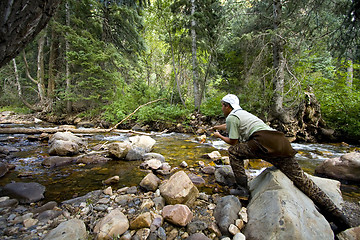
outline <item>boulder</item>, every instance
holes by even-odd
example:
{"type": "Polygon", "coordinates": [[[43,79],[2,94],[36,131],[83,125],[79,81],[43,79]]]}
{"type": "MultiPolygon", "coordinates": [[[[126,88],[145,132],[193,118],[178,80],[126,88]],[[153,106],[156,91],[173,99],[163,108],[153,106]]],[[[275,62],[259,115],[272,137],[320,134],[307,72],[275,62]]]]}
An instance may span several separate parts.
{"type": "Polygon", "coordinates": [[[70,141],[58,140],[56,140],[51,143],[49,151],[49,155],[66,156],[70,156],[74,155],[78,153],[80,149],[78,144],[74,142],[70,141]]]}
{"type": "Polygon", "coordinates": [[[32,203],[40,200],[44,198],[45,187],[39,183],[33,182],[26,183],[22,182],[14,182],[6,185],[3,189],[4,193],[7,195],[16,199],[21,203],[32,203]]]}
{"type": "Polygon", "coordinates": [[[359,240],[360,238],[360,226],[352,228],[351,228],[344,231],[338,234],[337,237],[340,240],[359,240]]]}
{"type": "Polygon", "coordinates": [[[153,159],[158,160],[162,162],[165,162],[165,157],[163,155],[156,153],[147,153],[143,155],[143,161],[151,160],[153,159]]]}
{"type": "Polygon", "coordinates": [[[72,164],[70,163],[75,162],[76,158],[74,157],[70,157],[54,156],[50,156],[45,158],[42,163],[43,166],[49,168],[62,166],[72,164]]]}
{"type": "Polygon", "coordinates": [[[121,159],[125,158],[129,151],[131,147],[129,142],[114,142],[108,145],[109,153],[110,156],[116,159],[121,159]]]}
{"type": "Polygon", "coordinates": [[[76,160],[76,164],[82,163],[85,164],[96,164],[105,163],[112,160],[111,158],[105,157],[100,154],[88,154],[90,155],[85,155],[77,158],[76,160]]]}
{"type": "Polygon", "coordinates": [[[193,184],[191,180],[188,176],[184,171],[178,171],[170,177],[168,181],[160,185],[159,189],[162,196],[164,197],[167,204],[182,204],[191,205],[195,201],[199,194],[197,187],[193,184]]]}
{"type": "Polygon", "coordinates": [[[169,222],[179,226],[185,226],[192,220],[193,216],[193,214],[190,209],[186,205],[182,204],[178,204],[174,205],[168,205],[164,207],[162,213],[162,217],[169,222]]]}
{"type": "Polygon", "coordinates": [[[231,186],[235,184],[235,178],[234,174],[230,165],[225,165],[221,166],[215,170],[215,181],[222,185],[231,186]]]}
{"type": "Polygon", "coordinates": [[[136,147],[144,149],[146,153],[151,152],[152,149],[156,142],[154,139],[149,136],[133,136],[135,137],[130,137],[129,140],[131,142],[132,148],[134,148],[136,147]]]}
{"type": "Polygon", "coordinates": [[[315,169],[315,173],[319,175],[324,175],[335,179],[352,181],[356,182],[360,182],[360,153],[356,152],[352,152],[344,155],[339,158],[328,159],[324,161],[315,169]]]}
{"type": "Polygon", "coordinates": [[[44,240],[67,240],[69,239],[84,240],[88,239],[88,235],[86,229],[86,227],[83,221],[78,219],[72,219],[65,222],[60,223],[56,228],[51,230],[43,239],[44,240]]]}
{"type": "Polygon", "coordinates": [[[83,140],[72,133],[70,132],[58,132],[51,136],[49,140],[50,148],[49,153],[50,155],[67,156],[75,155],[76,154],[83,149],[86,145],[86,144],[83,140]]]}
{"type": "Polygon", "coordinates": [[[140,147],[134,147],[130,149],[125,158],[125,160],[130,161],[142,160],[143,156],[146,152],[146,150],[144,148],[140,147]]]}
{"type": "Polygon", "coordinates": [[[145,212],[136,217],[135,219],[130,222],[130,229],[137,229],[146,228],[150,228],[150,226],[152,222],[153,218],[151,213],[149,212],[145,212]]]}
{"type": "Polygon", "coordinates": [[[231,235],[229,232],[229,225],[234,224],[236,219],[238,219],[238,214],[241,209],[242,206],[238,198],[232,195],[228,195],[223,197],[218,200],[216,207],[214,210],[214,216],[216,220],[218,226],[223,235],[227,236],[231,235]]]}
{"type": "Polygon", "coordinates": [[[2,162],[0,162],[0,177],[3,177],[9,170],[8,165],[2,162]]]}
{"type": "Polygon", "coordinates": [[[59,140],[66,141],[70,141],[75,143],[81,146],[85,146],[86,145],[84,141],[83,140],[72,133],[70,132],[57,132],[51,136],[49,140],[49,144],[52,144],[54,141],[59,140]]]}
{"type": "Polygon", "coordinates": [[[152,173],[150,173],[144,177],[140,183],[140,186],[149,191],[155,191],[158,187],[159,184],[161,180],[154,174],[152,173]]]}
{"type": "Polygon", "coordinates": [[[114,239],[111,237],[120,235],[127,231],[129,228],[129,222],[126,216],[122,213],[120,209],[114,209],[97,223],[94,228],[94,232],[96,235],[96,239],[100,240],[109,239],[114,239]]]}
{"type": "Polygon", "coordinates": [[[247,207],[249,220],[245,227],[244,233],[247,239],[295,239],[334,239],[334,235],[329,223],[317,210],[313,202],[303,193],[297,188],[293,184],[282,172],[274,168],[268,168],[253,180],[249,184],[252,197],[247,207]]]}

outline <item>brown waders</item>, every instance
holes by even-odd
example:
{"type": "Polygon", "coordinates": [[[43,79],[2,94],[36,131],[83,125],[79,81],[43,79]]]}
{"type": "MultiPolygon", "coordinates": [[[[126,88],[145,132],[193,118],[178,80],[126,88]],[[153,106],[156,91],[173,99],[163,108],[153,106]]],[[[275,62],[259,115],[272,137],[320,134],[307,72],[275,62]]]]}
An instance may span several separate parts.
{"type": "Polygon", "coordinates": [[[282,172],[303,192],[314,202],[329,222],[334,222],[339,230],[340,231],[351,227],[343,213],[323,191],[309,178],[305,174],[298,163],[294,158],[296,151],[292,148],[290,143],[286,138],[283,133],[275,131],[258,131],[253,134],[247,142],[237,144],[229,147],[228,151],[230,159],[230,163],[236,179],[237,184],[241,187],[248,188],[247,183],[247,178],[244,167],[244,159],[262,159],[272,164],[282,172]]]}

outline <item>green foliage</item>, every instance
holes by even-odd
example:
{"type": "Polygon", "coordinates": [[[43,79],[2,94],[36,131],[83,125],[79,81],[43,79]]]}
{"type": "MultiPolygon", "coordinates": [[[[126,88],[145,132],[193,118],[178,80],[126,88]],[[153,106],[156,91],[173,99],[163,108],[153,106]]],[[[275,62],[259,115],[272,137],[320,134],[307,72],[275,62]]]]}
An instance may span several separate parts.
{"type": "Polygon", "coordinates": [[[202,103],[201,110],[202,113],[207,116],[216,117],[222,116],[223,114],[221,110],[221,101],[222,97],[226,95],[226,93],[224,94],[217,94],[212,97],[209,97],[202,103]]]}
{"type": "Polygon", "coordinates": [[[28,114],[32,112],[27,108],[25,107],[18,107],[11,105],[9,106],[0,106],[0,112],[8,111],[12,111],[19,114],[28,114]]]}
{"type": "Polygon", "coordinates": [[[162,105],[150,106],[152,105],[146,106],[144,107],[139,110],[136,115],[136,119],[141,122],[162,121],[169,121],[175,123],[179,122],[183,123],[188,117],[191,113],[191,109],[186,109],[182,106],[180,105],[160,104],[162,105]]]}
{"type": "Polygon", "coordinates": [[[354,64],[354,78],[351,86],[348,86],[347,81],[348,75],[346,71],[346,65],[340,66],[336,66],[337,60],[330,57],[328,52],[324,51],[322,52],[304,52],[304,56],[298,61],[296,69],[297,75],[302,77],[304,87],[310,86],[313,90],[321,106],[322,115],[327,124],[331,127],[352,138],[356,139],[360,139],[360,85],[359,76],[360,64],[354,64]]]}

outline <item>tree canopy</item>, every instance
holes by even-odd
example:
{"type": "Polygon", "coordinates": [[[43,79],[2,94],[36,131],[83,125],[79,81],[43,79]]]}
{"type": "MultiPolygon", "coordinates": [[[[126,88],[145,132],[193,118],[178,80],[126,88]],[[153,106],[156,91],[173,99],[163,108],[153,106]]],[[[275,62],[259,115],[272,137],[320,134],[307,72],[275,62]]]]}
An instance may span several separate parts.
{"type": "Polygon", "coordinates": [[[306,92],[314,93],[320,103],[323,116],[330,126],[350,135],[360,136],[358,119],[360,110],[359,53],[359,0],[316,0],[296,1],[266,0],[262,1],[176,0],[127,0],[113,1],[93,0],[33,1],[34,4],[21,8],[25,1],[1,1],[0,7],[5,17],[0,21],[1,78],[4,83],[0,86],[2,105],[26,106],[34,111],[55,115],[68,114],[77,116],[98,117],[110,122],[117,122],[138,106],[155,99],[168,98],[168,102],[163,102],[156,106],[147,106],[132,117],[140,121],[188,121],[189,112],[197,111],[209,116],[220,115],[219,101],[224,94],[233,93],[239,96],[242,107],[270,122],[276,121],[286,124],[299,120],[299,110],[306,101],[306,92]],[[24,19],[21,24],[16,16],[24,19]]]}

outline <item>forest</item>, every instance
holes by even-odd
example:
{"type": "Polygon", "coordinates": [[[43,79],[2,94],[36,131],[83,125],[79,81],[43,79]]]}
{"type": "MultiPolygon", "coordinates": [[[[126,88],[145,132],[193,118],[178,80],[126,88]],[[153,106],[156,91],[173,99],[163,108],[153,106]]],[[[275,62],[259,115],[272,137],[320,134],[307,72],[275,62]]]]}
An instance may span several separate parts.
{"type": "Polygon", "coordinates": [[[132,121],[140,123],[163,122],[189,124],[194,113],[209,117],[222,116],[220,100],[227,93],[237,94],[242,108],[258,116],[273,126],[293,126],[309,120],[310,113],[302,106],[312,103],[318,104],[321,118],[314,126],[333,129],[345,139],[360,141],[360,0],[354,0],[136,0],[82,0],[63,0],[46,26],[19,53],[0,68],[0,111],[11,110],[24,113],[37,113],[43,117],[60,119],[70,116],[116,124],[141,106],[153,101],[157,103],[144,106],[131,116],[132,121]]]}

